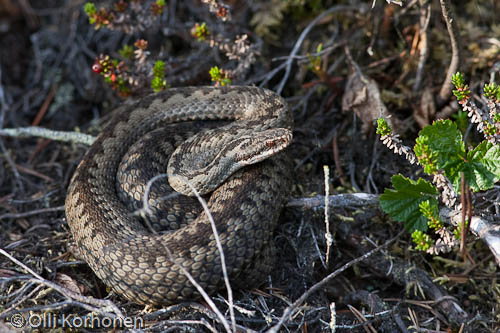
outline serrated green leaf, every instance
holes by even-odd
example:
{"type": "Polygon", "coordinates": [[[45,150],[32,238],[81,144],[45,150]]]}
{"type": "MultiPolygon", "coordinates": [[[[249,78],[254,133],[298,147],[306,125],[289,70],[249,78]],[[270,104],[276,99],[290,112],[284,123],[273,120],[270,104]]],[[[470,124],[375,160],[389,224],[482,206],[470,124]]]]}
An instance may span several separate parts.
{"type": "Polygon", "coordinates": [[[462,140],[462,135],[455,123],[449,120],[437,120],[432,125],[424,127],[419,134],[419,142],[428,146],[431,152],[437,157],[436,164],[436,168],[443,170],[452,183],[455,184],[460,183],[460,172],[462,167],[465,162],[465,158],[466,154],[465,150],[465,146],[462,140]]]}
{"type": "Polygon", "coordinates": [[[421,214],[419,206],[421,202],[428,200],[432,204],[437,204],[436,196],[438,195],[438,191],[432,183],[428,182],[421,178],[416,182],[401,175],[395,175],[391,178],[394,189],[385,189],[384,194],[380,195],[379,200],[380,205],[385,213],[389,214],[394,220],[405,223],[405,228],[410,232],[416,230],[427,231],[427,219],[421,214]]]}
{"type": "MultiPolygon", "coordinates": [[[[500,180],[500,149],[498,145],[494,145],[488,141],[484,141],[467,154],[467,162],[461,166],[460,171],[463,171],[466,181],[473,191],[487,190],[493,187],[494,183],[500,180]]],[[[459,187],[459,182],[455,186],[455,181],[454,186],[459,187]]]]}
{"type": "Polygon", "coordinates": [[[433,124],[422,129],[419,135],[432,151],[438,153],[438,167],[445,170],[450,166],[454,166],[463,162],[465,157],[465,146],[462,139],[462,134],[458,129],[456,124],[450,120],[437,120],[433,124]]]}

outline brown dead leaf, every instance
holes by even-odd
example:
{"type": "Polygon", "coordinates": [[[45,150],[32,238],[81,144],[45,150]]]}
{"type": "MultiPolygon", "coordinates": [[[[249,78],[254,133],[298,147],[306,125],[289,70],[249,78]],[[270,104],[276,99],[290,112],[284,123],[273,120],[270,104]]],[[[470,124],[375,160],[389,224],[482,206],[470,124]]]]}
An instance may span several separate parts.
{"type": "Polygon", "coordinates": [[[422,94],[421,98],[420,103],[413,113],[413,117],[420,127],[422,128],[428,125],[435,119],[436,113],[436,108],[433,95],[432,90],[429,86],[426,86],[422,94]]]}
{"type": "Polygon", "coordinates": [[[353,111],[362,120],[362,131],[364,134],[368,134],[379,117],[385,118],[388,122],[390,126],[394,129],[394,122],[390,117],[390,115],[386,107],[381,98],[380,91],[376,82],[372,79],[362,74],[360,70],[355,70],[348,78],[342,102],[342,111],[353,111]]]}
{"type": "Polygon", "coordinates": [[[69,276],[65,274],[59,273],[57,273],[55,278],[55,282],[61,286],[72,291],[72,292],[76,293],[80,295],[84,292],[84,287],[79,285],[78,283],[69,276]]]}

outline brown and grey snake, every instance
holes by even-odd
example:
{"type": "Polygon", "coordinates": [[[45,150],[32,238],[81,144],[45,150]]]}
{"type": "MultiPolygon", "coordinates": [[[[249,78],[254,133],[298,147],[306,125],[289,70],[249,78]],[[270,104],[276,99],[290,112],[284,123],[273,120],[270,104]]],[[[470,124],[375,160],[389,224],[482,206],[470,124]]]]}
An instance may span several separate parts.
{"type": "Polygon", "coordinates": [[[146,97],[134,104],[121,107],[87,152],[71,179],[65,204],[67,220],[80,254],[100,279],[119,294],[134,302],[144,304],[167,304],[198,298],[199,293],[180,270],[182,265],[210,295],[223,286],[222,265],[209,219],[187,184],[191,184],[205,197],[222,245],[229,277],[233,286],[247,288],[261,281],[272,265],[273,249],[272,234],[290,188],[290,160],[281,152],[291,141],[292,117],[284,100],[271,91],[254,87],[187,87],[170,89],[146,97]],[[148,213],[139,217],[132,213],[143,207],[142,200],[147,193],[148,213]],[[150,192],[146,190],[149,179],[165,172],[168,176],[152,183],[150,192]],[[173,188],[191,196],[173,194],[173,188]]]}

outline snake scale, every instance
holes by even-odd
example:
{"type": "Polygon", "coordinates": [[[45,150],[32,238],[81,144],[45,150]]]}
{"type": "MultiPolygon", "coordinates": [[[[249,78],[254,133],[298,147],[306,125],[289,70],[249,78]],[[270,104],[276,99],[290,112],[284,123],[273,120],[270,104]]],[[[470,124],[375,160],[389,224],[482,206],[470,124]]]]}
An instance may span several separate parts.
{"type": "Polygon", "coordinates": [[[272,266],[273,249],[272,234],[291,185],[290,160],[282,150],[291,142],[292,116],[284,100],[271,91],[255,87],[195,87],[173,88],[145,97],[134,104],[121,106],[86,153],[71,179],[65,204],[67,220],[79,253],[101,280],[119,294],[134,303],[160,305],[200,298],[199,293],[179,268],[184,267],[208,294],[212,294],[223,286],[222,264],[208,217],[186,182],[190,183],[207,199],[208,209],[213,217],[223,250],[228,274],[233,287],[248,287],[260,282],[272,266]],[[155,181],[147,198],[152,214],[134,215],[134,210],[141,208],[148,181],[156,175],[165,173],[169,176],[155,181]],[[173,188],[190,196],[175,194],[173,188]]]}

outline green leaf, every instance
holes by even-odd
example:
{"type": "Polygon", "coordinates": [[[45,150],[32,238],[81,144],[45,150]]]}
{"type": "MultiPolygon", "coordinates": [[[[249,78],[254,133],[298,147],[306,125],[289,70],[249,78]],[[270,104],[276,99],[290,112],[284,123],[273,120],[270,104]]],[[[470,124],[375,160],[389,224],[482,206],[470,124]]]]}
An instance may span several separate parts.
{"type": "Polygon", "coordinates": [[[90,2],[86,2],[84,6],[84,10],[88,16],[90,16],[96,14],[97,10],[95,6],[96,5],[90,2]]]}
{"type": "Polygon", "coordinates": [[[427,251],[434,243],[434,242],[430,237],[430,236],[418,230],[415,230],[411,235],[413,240],[416,245],[416,249],[422,251],[427,251]]]}
{"type": "Polygon", "coordinates": [[[425,127],[419,134],[432,151],[439,153],[438,162],[438,168],[446,169],[448,165],[454,165],[460,162],[463,162],[465,155],[465,147],[462,138],[462,134],[458,129],[456,124],[450,120],[437,120],[430,126],[425,127]]]}
{"type": "Polygon", "coordinates": [[[211,67],[211,69],[209,71],[210,76],[212,81],[216,81],[216,80],[221,78],[221,73],[219,68],[217,67],[219,66],[213,66],[215,67],[211,67]]]}
{"type": "Polygon", "coordinates": [[[133,59],[134,54],[133,51],[133,47],[130,45],[124,44],[122,48],[118,51],[121,56],[126,59],[133,59]]]}
{"type": "MultiPolygon", "coordinates": [[[[473,191],[487,190],[493,187],[494,183],[500,180],[500,147],[487,141],[484,141],[467,154],[467,162],[463,164],[460,170],[464,172],[465,179],[473,191]]],[[[459,186],[459,182],[458,184],[454,186],[459,186]]]]}
{"type": "Polygon", "coordinates": [[[394,189],[385,189],[384,193],[379,198],[379,202],[384,212],[390,215],[394,220],[405,223],[405,228],[410,232],[416,230],[427,231],[427,219],[421,214],[419,206],[421,202],[428,200],[431,205],[437,205],[437,198],[438,192],[436,188],[432,183],[428,182],[421,178],[416,182],[401,175],[394,175],[391,179],[394,189]]]}
{"type": "Polygon", "coordinates": [[[391,130],[390,126],[385,119],[380,117],[380,118],[377,119],[377,128],[376,133],[383,136],[384,135],[389,135],[391,134],[391,130]]]}
{"type": "Polygon", "coordinates": [[[153,69],[153,73],[154,77],[156,77],[163,78],[165,74],[165,64],[163,61],[159,60],[157,60],[154,65],[153,69]]]}
{"type": "Polygon", "coordinates": [[[459,174],[461,166],[465,163],[465,158],[466,154],[465,150],[465,146],[462,140],[462,135],[455,123],[449,120],[437,120],[432,125],[424,127],[419,134],[418,141],[421,145],[427,145],[433,156],[437,157],[435,164],[438,169],[444,170],[445,174],[454,185],[457,181],[459,182],[460,174],[459,174]]]}
{"type": "Polygon", "coordinates": [[[454,84],[457,89],[465,87],[464,86],[465,82],[463,74],[459,72],[452,74],[452,79],[451,79],[453,84],[454,84]]]}
{"type": "Polygon", "coordinates": [[[414,149],[415,154],[417,157],[419,162],[424,168],[424,172],[430,175],[434,175],[437,171],[437,153],[431,150],[429,146],[424,142],[426,141],[425,137],[417,137],[416,142],[414,149]]]}
{"type": "Polygon", "coordinates": [[[457,125],[458,128],[463,135],[466,131],[469,124],[469,119],[467,115],[467,112],[465,112],[459,109],[457,113],[453,115],[452,116],[452,117],[457,125]]]}

